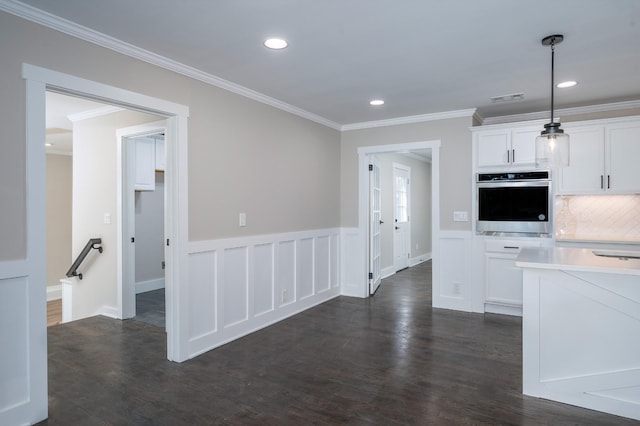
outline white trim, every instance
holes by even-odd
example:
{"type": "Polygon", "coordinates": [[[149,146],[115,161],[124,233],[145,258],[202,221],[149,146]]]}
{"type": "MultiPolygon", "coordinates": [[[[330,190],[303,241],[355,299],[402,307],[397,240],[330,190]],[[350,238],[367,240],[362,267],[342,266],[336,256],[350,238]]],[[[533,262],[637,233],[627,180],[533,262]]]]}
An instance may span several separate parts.
{"type": "Polygon", "coordinates": [[[476,112],[476,108],[470,109],[451,111],[417,115],[401,117],[390,119],[357,123],[349,124],[341,126],[339,130],[344,131],[358,130],[381,127],[433,121],[456,118],[472,117],[476,112]]]}
{"type": "Polygon", "coordinates": [[[411,258],[409,262],[409,267],[412,267],[429,260],[432,259],[432,253],[427,253],[411,258]]]}
{"type": "Polygon", "coordinates": [[[432,196],[431,200],[432,212],[432,223],[433,275],[432,286],[437,286],[439,278],[439,263],[438,243],[440,236],[440,153],[441,140],[427,141],[359,147],[357,151],[359,156],[358,175],[358,195],[359,199],[358,210],[358,231],[357,236],[359,243],[353,242],[354,247],[362,247],[362,255],[350,253],[349,261],[343,261],[343,266],[351,268],[348,274],[363,278],[358,280],[362,293],[345,288],[345,284],[343,281],[342,294],[360,297],[368,297],[368,279],[366,279],[368,268],[369,236],[368,229],[369,205],[368,154],[394,153],[404,151],[432,149],[432,167],[431,171],[432,183],[432,196]]]}
{"type": "MultiPolygon", "coordinates": [[[[111,86],[28,64],[23,64],[22,75],[27,82],[27,162],[28,180],[27,227],[28,231],[27,248],[34,251],[34,245],[41,248],[45,244],[35,244],[45,233],[45,184],[44,173],[45,167],[44,127],[45,95],[47,90],[74,95],[157,114],[166,117],[168,140],[176,142],[167,144],[167,167],[175,172],[169,174],[166,180],[166,198],[170,203],[166,213],[165,236],[172,241],[167,250],[166,264],[167,306],[167,356],[169,360],[182,362],[187,359],[188,312],[187,287],[176,283],[188,283],[187,255],[188,219],[187,121],[189,110],[187,106],[111,86]]],[[[42,281],[42,313],[46,308],[43,271],[46,261],[43,247],[34,256],[30,256],[29,275],[37,282],[42,281]]],[[[42,372],[45,384],[32,387],[44,391],[44,406],[46,411],[46,334],[38,329],[30,330],[30,336],[44,336],[44,351],[42,372]]],[[[41,315],[43,321],[42,328],[46,329],[45,315],[41,315]]]]}
{"type": "Polygon", "coordinates": [[[289,317],[340,295],[340,282],[341,228],[331,228],[285,233],[189,242],[190,278],[190,314],[200,320],[192,325],[189,338],[189,356],[193,357],[289,317]]]}
{"type": "MultiPolygon", "coordinates": [[[[606,104],[602,104],[579,107],[556,109],[554,115],[561,116],[568,116],[593,113],[598,113],[621,110],[640,108],[640,100],[620,102],[606,104]]],[[[537,112],[485,118],[481,121],[482,125],[488,125],[508,123],[523,121],[549,119],[549,111],[541,111],[537,112]]]]}
{"type": "Polygon", "coordinates": [[[221,78],[133,45],[65,19],[28,5],[17,2],[0,1],[0,9],[6,12],[91,43],[162,68],[229,91],[234,93],[337,130],[341,130],[339,124],[325,118],[240,85],[221,78]]]}
{"type": "Polygon", "coordinates": [[[160,278],[158,279],[150,280],[138,282],[135,283],[135,293],[138,294],[156,290],[165,288],[165,278],[160,278]]]}
{"type": "Polygon", "coordinates": [[[102,107],[93,109],[86,111],[81,112],[67,115],[67,117],[70,121],[74,123],[80,121],[88,119],[102,116],[117,112],[123,111],[123,108],[109,105],[102,107]]]}
{"type": "Polygon", "coordinates": [[[118,314],[118,308],[107,306],[102,306],[96,313],[96,315],[100,315],[115,319],[119,319],[118,314]]]}
{"type": "Polygon", "coordinates": [[[56,285],[51,285],[47,286],[46,290],[47,294],[47,302],[55,300],[58,300],[62,298],[62,287],[61,283],[56,285]]]}
{"type": "Polygon", "coordinates": [[[381,270],[381,278],[384,279],[389,277],[395,274],[396,272],[395,267],[392,265],[381,270]]]}

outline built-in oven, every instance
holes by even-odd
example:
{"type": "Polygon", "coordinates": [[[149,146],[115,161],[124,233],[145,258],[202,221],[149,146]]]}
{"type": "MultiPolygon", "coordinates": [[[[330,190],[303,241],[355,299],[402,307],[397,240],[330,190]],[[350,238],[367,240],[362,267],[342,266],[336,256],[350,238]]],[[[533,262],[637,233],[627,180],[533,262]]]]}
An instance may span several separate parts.
{"type": "Polygon", "coordinates": [[[529,171],[525,172],[483,173],[477,174],[477,211],[476,232],[484,234],[490,234],[511,233],[527,235],[551,235],[553,230],[552,209],[552,184],[550,171],[529,171]]]}

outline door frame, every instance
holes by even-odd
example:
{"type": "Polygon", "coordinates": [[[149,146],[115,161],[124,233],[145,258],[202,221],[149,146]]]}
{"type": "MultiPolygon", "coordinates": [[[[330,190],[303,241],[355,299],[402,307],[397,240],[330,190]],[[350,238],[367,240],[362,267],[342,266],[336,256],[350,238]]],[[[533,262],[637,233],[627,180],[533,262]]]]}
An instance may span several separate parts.
{"type": "MultiPolygon", "coordinates": [[[[411,168],[401,163],[393,162],[392,164],[393,194],[392,200],[393,206],[393,214],[394,224],[396,221],[396,214],[397,210],[396,199],[396,179],[395,181],[396,173],[396,169],[402,170],[407,172],[408,180],[407,208],[408,224],[408,235],[406,243],[407,253],[411,253],[411,168]]],[[[397,244],[397,233],[394,228],[393,239],[393,258],[394,270],[396,272],[409,266],[410,262],[409,258],[407,258],[406,263],[407,266],[399,267],[396,262],[397,256],[396,250],[397,244]]]]}
{"type": "MultiPolygon", "coordinates": [[[[167,314],[167,359],[179,362],[188,359],[188,307],[187,302],[188,264],[188,214],[187,129],[189,108],[183,105],[29,64],[22,64],[22,76],[26,81],[26,139],[27,153],[26,162],[28,187],[27,192],[27,229],[40,229],[45,220],[46,210],[38,207],[44,204],[46,188],[43,163],[45,152],[44,142],[46,91],[50,91],[93,100],[166,117],[168,143],[164,146],[167,153],[167,167],[175,171],[165,183],[166,198],[168,208],[166,212],[167,236],[170,240],[166,261],[169,273],[166,274],[167,314]]],[[[30,276],[40,278],[44,275],[37,271],[46,270],[46,254],[44,249],[28,251],[30,276]]],[[[29,339],[39,341],[38,353],[33,352],[30,356],[43,360],[46,366],[46,324],[42,323],[43,329],[29,329],[29,339]]],[[[35,284],[37,293],[43,292],[44,298],[37,297],[30,304],[31,310],[46,318],[46,303],[39,302],[46,299],[46,287],[44,281],[35,284]]],[[[44,396],[46,397],[47,372],[46,368],[33,371],[32,384],[45,389],[44,396]]],[[[30,231],[27,240],[28,247],[44,246],[44,233],[36,235],[30,231]]]]}
{"type": "MultiPolygon", "coordinates": [[[[134,174],[135,165],[130,154],[131,140],[136,137],[161,133],[167,133],[167,125],[166,120],[121,128],[116,131],[118,153],[117,158],[117,206],[118,270],[117,275],[118,285],[118,314],[121,319],[130,318],[136,315],[135,302],[136,298],[135,279],[135,245],[129,243],[130,238],[135,236],[135,229],[134,174]]],[[[163,235],[167,236],[170,225],[166,219],[169,204],[165,195],[163,204],[164,214],[163,235]]],[[[165,170],[165,177],[169,181],[172,171],[167,168],[165,170]]],[[[170,270],[165,269],[167,275],[171,275],[170,270]]],[[[165,253],[168,248],[165,241],[165,253]]],[[[165,280],[165,293],[167,288],[165,280]]]]}
{"type": "Polygon", "coordinates": [[[441,140],[436,140],[426,141],[358,147],[359,177],[358,194],[359,199],[358,206],[358,233],[364,252],[364,256],[359,257],[365,262],[361,264],[362,278],[361,297],[369,297],[368,290],[369,281],[368,276],[369,261],[368,256],[370,245],[368,228],[369,214],[369,180],[368,159],[370,154],[398,153],[415,150],[432,149],[432,166],[431,170],[432,192],[431,200],[432,212],[432,266],[433,270],[432,283],[432,288],[438,288],[439,272],[439,250],[438,246],[440,230],[440,184],[439,177],[441,140]]]}

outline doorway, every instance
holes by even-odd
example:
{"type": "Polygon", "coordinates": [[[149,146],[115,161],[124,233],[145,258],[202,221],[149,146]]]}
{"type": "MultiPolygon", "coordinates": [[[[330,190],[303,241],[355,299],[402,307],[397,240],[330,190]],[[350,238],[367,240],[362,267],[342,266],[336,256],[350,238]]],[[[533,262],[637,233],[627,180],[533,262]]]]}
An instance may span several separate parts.
{"type": "Polygon", "coordinates": [[[166,329],[165,260],[166,254],[165,223],[166,211],[165,176],[166,166],[165,139],[166,123],[161,121],[118,129],[117,134],[117,142],[120,154],[119,169],[121,173],[120,197],[123,222],[119,230],[120,267],[121,273],[118,280],[118,294],[121,299],[122,318],[130,318],[166,329]]]}
{"type": "MultiPolygon", "coordinates": [[[[432,286],[437,285],[438,256],[437,243],[439,236],[439,212],[440,208],[439,199],[439,156],[440,140],[431,141],[383,145],[358,148],[359,164],[359,233],[364,239],[362,244],[368,254],[365,271],[365,297],[372,294],[372,281],[374,274],[375,266],[372,262],[376,242],[372,236],[372,200],[371,171],[376,166],[370,167],[372,158],[384,158],[385,154],[402,155],[413,157],[422,157],[426,154],[430,154],[430,194],[426,197],[430,211],[431,223],[417,233],[428,235],[431,251],[420,256],[409,258],[409,266],[431,258],[434,271],[432,286]]],[[[385,215],[384,202],[380,221],[384,222],[385,217],[394,217],[386,222],[395,229],[395,213],[390,209],[385,215]]],[[[395,262],[389,267],[382,267],[381,272],[382,278],[392,275],[395,271],[395,262]]],[[[417,241],[412,244],[408,238],[410,249],[416,246],[415,253],[420,250],[422,244],[417,241]]],[[[406,202],[406,219],[411,219],[410,208],[410,200],[406,202]]],[[[415,181],[415,177],[411,179],[407,178],[407,185],[415,181]]],[[[383,243],[382,253],[384,258],[385,247],[383,243]]],[[[388,193],[393,193],[393,190],[386,189],[388,193]]],[[[390,253],[394,249],[387,249],[390,253]]]]}
{"type": "MultiPolygon", "coordinates": [[[[167,211],[167,239],[171,242],[167,247],[165,280],[167,300],[167,356],[169,360],[181,362],[188,359],[187,321],[182,319],[188,312],[186,297],[180,297],[181,288],[173,283],[188,283],[187,264],[188,219],[187,178],[187,127],[188,107],[178,104],[31,65],[23,64],[22,76],[26,80],[27,170],[27,227],[29,231],[27,237],[28,272],[25,279],[29,286],[28,291],[42,296],[29,299],[29,315],[45,318],[46,300],[44,287],[46,266],[46,253],[42,239],[45,232],[45,148],[43,142],[45,138],[45,95],[47,90],[102,102],[113,105],[166,117],[167,129],[166,135],[167,169],[173,171],[166,177],[167,211]]],[[[46,333],[42,335],[42,330],[29,328],[29,339],[32,343],[24,357],[39,365],[46,365],[46,333]]],[[[46,368],[31,376],[32,387],[46,390],[46,368]]],[[[46,327],[45,321],[33,323],[46,327]]],[[[38,399],[46,394],[39,393],[38,399]]]]}
{"type": "Polygon", "coordinates": [[[410,206],[411,195],[410,182],[411,168],[403,164],[393,163],[393,215],[394,221],[393,244],[393,261],[395,273],[410,266],[411,251],[411,235],[410,206]]]}

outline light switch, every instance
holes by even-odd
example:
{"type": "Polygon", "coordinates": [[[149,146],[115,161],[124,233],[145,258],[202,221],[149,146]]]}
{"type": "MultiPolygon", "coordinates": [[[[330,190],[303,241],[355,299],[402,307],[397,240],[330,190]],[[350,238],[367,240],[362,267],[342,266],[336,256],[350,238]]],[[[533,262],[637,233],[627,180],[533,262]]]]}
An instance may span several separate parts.
{"type": "Polygon", "coordinates": [[[456,222],[466,222],[469,220],[468,217],[468,212],[466,211],[454,211],[453,214],[453,220],[456,222]]]}
{"type": "Polygon", "coordinates": [[[111,223],[111,217],[110,213],[104,213],[104,224],[110,225],[111,223]]]}
{"type": "Polygon", "coordinates": [[[239,213],[239,226],[241,227],[245,227],[246,225],[246,213],[239,213]]]}

